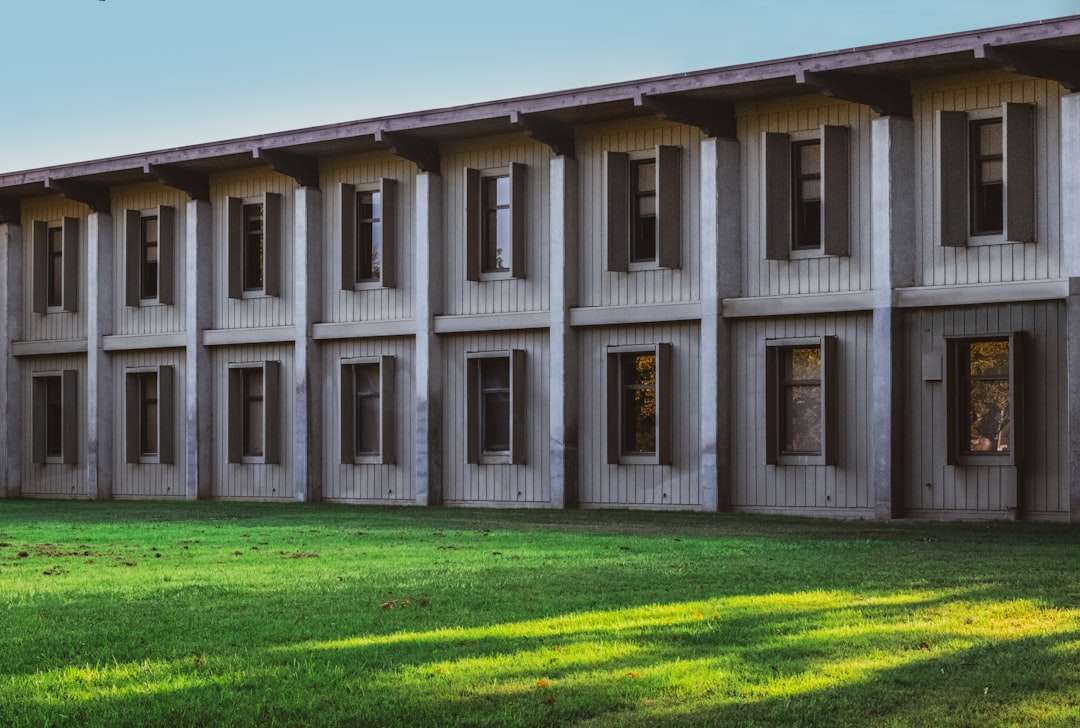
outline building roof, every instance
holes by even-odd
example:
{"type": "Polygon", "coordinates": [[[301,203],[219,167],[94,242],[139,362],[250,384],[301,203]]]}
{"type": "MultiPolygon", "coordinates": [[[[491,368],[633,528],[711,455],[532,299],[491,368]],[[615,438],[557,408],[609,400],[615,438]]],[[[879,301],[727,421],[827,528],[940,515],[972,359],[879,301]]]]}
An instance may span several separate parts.
{"type": "Polygon", "coordinates": [[[218,171],[268,165],[303,184],[318,185],[318,158],[388,149],[427,170],[439,171],[439,142],[521,131],[552,147],[556,154],[573,154],[574,126],[651,114],[696,126],[710,136],[735,136],[735,103],[815,92],[870,105],[880,114],[911,115],[910,83],[917,79],[1000,68],[1059,82],[1070,91],[1080,89],[1080,15],[1040,21],[583,88],[347,122],[89,161],[0,174],[0,221],[18,219],[19,199],[59,193],[98,209],[107,208],[109,187],[157,179],[201,199],[208,197],[208,174],[218,171]]]}

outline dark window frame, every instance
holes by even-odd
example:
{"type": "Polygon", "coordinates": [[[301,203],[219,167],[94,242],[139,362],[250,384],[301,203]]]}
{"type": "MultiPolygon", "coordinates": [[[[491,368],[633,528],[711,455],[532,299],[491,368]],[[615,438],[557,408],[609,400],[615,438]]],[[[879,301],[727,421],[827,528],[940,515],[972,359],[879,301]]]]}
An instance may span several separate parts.
{"type": "Polygon", "coordinates": [[[176,425],[175,420],[175,368],[170,365],[128,368],[125,373],[126,405],[126,437],[125,448],[126,462],[130,464],[173,464],[175,460],[176,425]],[[147,428],[152,424],[157,447],[148,450],[146,440],[149,433],[147,428]],[[152,403],[148,395],[147,383],[153,377],[152,403]],[[150,418],[148,408],[151,403],[156,407],[156,413],[150,418]]]}
{"type": "Polygon", "coordinates": [[[838,460],[839,408],[836,385],[839,375],[838,343],[834,335],[765,340],[766,385],[765,415],[766,425],[766,464],[781,466],[810,466],[836,465],[838,460]],[[801,381],[787,375],[789,367],[785,366],[792,352],[814,348],[820,349],[820,378],[811,382],[820,388],[819,418],[820,447],[816,452],[786,450],[786,428],[791,422],[792,413],[787,410],[785,393],[792,387],[799,386],[801,381]]]}
{"type": "Polygon", "coordinates": [[[1007,332],[953,336],[945,336],[946,352],[947,460],[950,465],[967,466],[999,465],[1012,466],[1020,464],[1024,449],[1023,444],[1026,433],[1024,400],[1026,335],[1022,332],[1007,332]],[[1008,382],[1008,406],[1005,415],[1009,430],[1008,450],[997,450],[977,451],[970,448],[971,420],[972,411],[968,383],[991,380],[1008,382]],[[1006,342],[1008,349],[1008,361],[1009,371],[1006,377],[981,377],[970,373],[970,352],[973,345],[992,342],[1006,342]]]}
{"type": "Polygon", "coordinates": [[[792,251],[811,250],[820,252],[822,245],[821,217],[822,209],[822,171],[821,142],[820,138],[791,142],[792,167],[792,251]],[[807,171],[803,164],[803,150],[817,148],[817,171],[807,171]],[[818,194],[812,197],[804,193],[806,183],[816,183],[818,194]]]}
{"type": "Polygon", "coordinates": [[[64,259],[63,230],[61,226],[48,226],[47,231],[46,296],[46,305],[49,310],[61,310],[64,303],[64,259]]]}
{"type": "Polygon", "coordinates": [[[242,236],[243,280],[242,289],[244,293],[260,293],[265,291],[266,283],[266,257],[265,234],[266,229],[265,206],[263,202],[244,203],[242,210],[243,232],[242,236]],[[252,226],[256,221],[258,226],[252,226]]]}
{"type": "Polygon", "coordinates": [[[235,464],[279,464],[280,460],[282,389],[280,381],[280,362],[272,360],[261,362],[229,363],[228,368],[228,427],[227,432],[228,462],[235,464]],[[257,452],[251,447],[254,433],[253,406],[257,400],[260,404],[259,424],[261,428],[261,452],[257,452]],[[257,396],[251,392],[256,373],[261,377],[261,393],[257,396]]]}
{"type": "Polygon", "coordinates": [[[1002,235],[1004,230],[1004,121],[1002,117],[971,119],[968,125],[970,168],[969,172],[970,184],[969,195],[970,235],[974,236],[991,235],[1002,235]],[[999,149],[990,153],[984,153],[981,149],[981,133],[983,129],[998,126],[999,149]],[[984,173],[985,165],[998,162],[1002,171],[996,184],[987,184],[984,173]]]}
{"type": "Polygon", "coordinates": [[[514,349],[501,351],[467,352],[466,357],[466,379],[467,461],[472,464],[526,464],[526,405],[528,385],[524,350],[514,349]],[[507,397],[508,439],[506,450],[494,450],[486,448],[489,425],[486,407],[488,398],[505,393],[507,397]],[[500,360],[506,363],[509,385],[505,388],[495,388],[485,381],[486,370],[500,360]]]}
{"type": "Polygon", "coordinates": [[[605,152],[606,193],[605,202],[607,252],[606,257],[607,270],[622,273],[663,269],[681,269],[682,221],[682,185],[682,147],[661,145],[651,149],[628,152],[605,152]],[[640,228],[638,216],[642,200],[654,199],[653,254],[650,258],[638,253],[640,228]],[[639,182],[640,170],[649,164],[655,164],[655,180],[652,190],[641,190],[639,182]]]}
{"type": "Polygon", "coordinates": [[[673,349],[670,343],[610,346],[607,349],[607,400],[606,404],[607,422],[607,463],[613,465],[670,465],[672,461],[673,429],[673,349]],[[653,389],[654,429],[654,451],[643,451],[625,447],[634,428],[627,427],[630,413],[625,400],[631,392],[653,389]],[[650,385],[627,382],[625,372],[629,362],[639,356],[651,356],[654,363],[654,383],[650,385]]]}
{"type": "Polygon", "coordinates": [[[139,292],[141,301],[156,301],[159,295],[160,259],[160,220],[156,214],[140,216],[139,265],[140,277],[139,292]],[[149,235],[148,226],[153,222],[153,236],[149,235]],[[151,250],[153,254],[153,260],[149,259],[151,250]]]}
{"type": "Polygon", "coordinates": [[[78,463],[79,433],[77,372],[73,370],[37,372],[32,373],[32,462],[39,465],[62,464],[74,464],[78,463]]]}
{"type": "Polygon", "coordinates": [[[390,354],[381,356],[348,358],[341,360],[340,375],[340,451],[342,464],[391,464],[395,462],[395,384],[396,358],[390,354]],[[377,372],[376,392],[369,399],[378,399],[374,422],[363,421],[364,409],[360,404],[360,394],[358,390],[358,368],[374,367],[377,372]],[[369,432],[373,429],[378,433],[378,449],[365,451],[361,448],[360,439],[365,431],[369,432]]]}
{"type": "Polygon", "coordinates": [[[378,182],[361,184],[343,183],[339,184],[340,224],[340,258],[341,290],[348,292],[395,287],[396,250],[397,183],[394,179],[382,178],[378,182]],[[378,196],[380,214],[376,217],[364,215],[363,198],[367,195],[378,196]],[[379,265],[376,274],[373,264],[377,237],[379,265]]]}

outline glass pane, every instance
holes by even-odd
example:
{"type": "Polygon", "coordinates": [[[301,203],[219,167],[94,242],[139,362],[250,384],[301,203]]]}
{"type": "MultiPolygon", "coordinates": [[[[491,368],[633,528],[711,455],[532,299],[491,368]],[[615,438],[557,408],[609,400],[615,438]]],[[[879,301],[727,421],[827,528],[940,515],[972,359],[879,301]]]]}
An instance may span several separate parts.
{"type": "Polygon", "coordinates": [[[819,454],[821,450],[821,408],[820,385],[793,385],[784,387],[784,400],[782,404],[784,409],[783,430],[783,452],[795,454],[819,454]]]}
{"type": "Polygon", "coordinates": [[[799,381],[820,381],[821,367],[821,347],[799,347],[788,349],[788,356],[784,357],[785,371],[785,379],[799,381]]]}
{"type": "Polygon", "coordinates": [[[356,404],[356,421],[355,425],[357,454],[374,455],[380,453],[380,402],[377,390],[374,395],[368,396],[359,395],[356,404]]]}
{"type": "Polygon", "coordinates": [[[820,200],[820,178],[803,180],[800,184],[800,197],[802,201],[820,200]]]}
{"type": "Polygon", "coordinates": [[[820,174],[820,143],[818,142],[799,144],[798,153],[799,175],[813,175],[820,174]]]}
{"type": "Polygon", "coordinates": [[[48,232],[49,255],[48,259],[47,306],[62,306],[63,276],[63,236],[61,228],[50,228],[48,232]]]}
{"type": "Polygon", "coordinates": [[[970,375],[977,377],[1002,377],[1007,379],[1009,375],[1009,342],[1005,340],[972,342],[968,346],[968,366],[970,375]]]}
{"type": "Polygon", "coordinates": [[[497,205],[501,207],[508,207],[511,205],[510,188],[510,180],[508,175],[495,178],[496,193],[495,200],[497,205]]]}
{"type": "Polygon", "coordinates": [[[158,219],[155,217],[144,217],[142,220],[142,240],[144,244],[158,241],[158,219]]]}
{"type": "Polygon", "coordinates": [[[652,192],[656,190],[656,166],[654,161],[648,160],[633,163],[633,173],[634,177],[633,182],[635,191],[640,192],[652,192]]]}
{"type": "Polygon", "coordinates": [[[244,369],[243,374],[244,408],[243,418],[244,454],[248,456],[263,456],[264,430],[263,374],[262,369],[244,369]]]}
{"type": "Polygon", "coordinates": [[[371,192],[358,193],[357,208],[357,216],[359,221],[369,221],[377,217],[376,206],[376,194],[371,192]]]}
{"type": "Polygon", "coordinates": [[[148,455],[158,454],[158,403],[155,401],[144,403],[142,418],[141,435],[141,454],[148,455]]]}
{"type": "Polygon", "coordinates": [[[510,391],[487,392],[483,396],[483,452],[508,452],[510,448],[509,436],[510,432],[510,391]]]}
{"type": "Polygon", "coordinates": [[[243,207],[245,222],[244,257],[244,289],[249,290],[257,290],[263,288],[263,204],[250,204],[243,207]]]}
{"type": "Polygon", "coordinates": [[[988,160],[980,163],[980,182],[983,184],[1002,183],[1003,179],[1003,160],[988,160]]]}
{"type": "Polygon", "coordinates": [[[1009,385],[1007,379],[981,379],[969,381],[968,386],[967,399],[969,407],[969,452],[1009,452],[1010,446],[1009,397],[1009,385]]]}
{"type": "Polygon", "coordinates": [[[621,373],[621,450],[626,453],[651,454],[656,452],[656,358],[654,354],[627,354],[620,357],[621,373]]]}
{"type": "Polygon", "coordinates": [[[62,455],[62,424],[63,420],[62,395],[62,378],[58,376],[44,378],[46,408],[45,406],[46,457],[58,457],[62,455]]]}
{"type": "Polygon", "coordinates": [[[498,357],[489,359],[481,359],[481,387],[483,391],[498,390],[509,390],[510,384],[509,358],[498,357]]]}
{"type": "Polygon", "coordinates": [[[988,123],[981,123],[977,125],[978,133],[978,151],[980,156],[1001,155],[1003,152],[1003,126],[1001,120],[988,123]]]}

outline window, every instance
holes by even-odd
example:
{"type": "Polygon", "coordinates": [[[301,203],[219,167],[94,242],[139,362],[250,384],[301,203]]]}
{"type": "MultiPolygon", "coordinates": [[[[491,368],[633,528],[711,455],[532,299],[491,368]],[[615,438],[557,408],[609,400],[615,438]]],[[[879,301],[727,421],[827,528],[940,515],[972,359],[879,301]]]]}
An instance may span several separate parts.
{"type": "Polygon", "coordinates": [[[850,198],[850,144],[848,127],[825,125],[811,137],[801,134],[764,133],[764,141],[766,258],[774,260],[784,260],[812,255],[849,256],[850,198]]]}
{"type": "Polygon", "coordinates": [[[174,368],[170,366],[131,369],[126,372],[126,462],[133,464],[154,462],[168,465],[174,462],[175,431],[174,426],[174,368]]]}
{"type": "Polygon", "coordinates": [[[361,463],[394,463],[394,404],[395,360],[392,355],[343,361],[341,370],[341,462],[346,464],[361,463]]]}
{"type": "Polygon", "coordinates": [[[504,170],[465,169],[466,205],[466,254],[467,279],[475,281],[512,277],[525,278],[525,179],[526,165],[515,162],[504,170]]]}
{"type": "Polygon", "coordinates": [[[126,306],[138,306],[150,303],[173,304],[175,207],[161,206],[147,213],[136,210],[125,211],[126,306]]]}
{"type": "Polygon", "coordinates": [[[36,220],[33,224],[33,311],[37,313],[48,313],[64,311],[73,312],[78,310],[78,294],[79,254],[78,250],[79,222],[78,218],[64,218],[58,225],[36,220]]]}
{"type": "Polygon", "coordinates": [[[340,188],[341,212],[341,236],[342,290],[384,287],[393,287],[395,266],[395,239],[396,182],[391,179],[382,179],[377,185],[365,186],[342,184],[340,188]]]}
{"type": "Polygon", "coordinates": [[[472,463],[504,463],[525,464],[525,395],[527,386],[525,378],[525,352],[520,350],[497,352],[469,353],[467,360],[467,391],[468,461],[472,463]]]}
{"type": "Polygon", "coordinates": [[[1021,339],[1019,334],[997,336],[951,338],[947,340],[949,423],[949,463],[961,465],[1016,465],[1020,429],[1016,415],[1024,410],[1019,406],[1020,393],[1018,370],[1021,339]]]}
{"type": "Polygon", "coordinates": [[[652,267],[680,268],[681,224],[681,148],[669,146],[658,146],[649,157],[609,151],[606,156],[607,172],[607,222],[608,270],[621,272],[652,267]]]}
{"type": "Polygon", "coordinates": [[[670,408],[671,404],[671,344],[659,344],[652,346],[611,347],[608,351],[608,462],[612,464],[670,464],[671,426],[670,408]]]}
{"type": "Polygon", "coordinates": [[[986,112],[938,111],[938,169],[939,215],[941,244],[945,246],[1010,242],[1033,242],[1035,238],[1035,192],[1034,145],[1035,107],[1029,104],[1008,103],[986,112]]]}
{"type": "Polygon", "coordinates": [[[280,254],[281,203],[279,194],[267,193],[261,202],[246,202],[238,198],[228,198],[229,260],[228,282],[230,298],[242,298],[262,295],[271,296],[280,295],[280,254]]]}
{"type": "Polygon", "coordinates": [[[777,465],[831,465],[836,463],[836,448],[833,381],[835,376],[835,336],[766,341],[767,413],[767,463],[777,465]]]}
{"type": "Polygon", "coordinates": [[[55,373],[34,373],[32,382],[33,428],[32,459],[35,464],[60,463],[73,464],[77,462],[78,435],[77,398],[77,375],[73,369],[55,373]]]}
{"type": "Polygon", "coordinates": [[[232,364],[229,370],[229,427],[228,431],[229,463],[278,463],[280,458],[279,435],[280,426],[279,417],[280,392],[279,379],[279,362],[269,361],[260,364],[232,364]]]}

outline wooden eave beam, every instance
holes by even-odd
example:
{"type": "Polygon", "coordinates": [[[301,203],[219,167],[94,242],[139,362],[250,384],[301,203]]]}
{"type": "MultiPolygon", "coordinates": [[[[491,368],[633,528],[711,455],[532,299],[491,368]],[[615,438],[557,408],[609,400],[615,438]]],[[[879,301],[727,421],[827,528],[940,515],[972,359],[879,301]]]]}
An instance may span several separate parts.
{"type": "Polygon", "coordinates": [[[558,156],[563,156],[573,158],[575,154],[575,142],[574,127],[562,123],[542,114],[533,113],[529,114],[513,111],[510,115],[510,122],[524,131],[531,138],[548,146],[558,156]]]}
{"type": "Polygon", "coordinates": [[[715,137],[732,139],[736,138],[736,118],[734,105],[730,102],[698,100],[694,100],[672,96],[660,96],[645,94],[636,94],[634,98],[634,105],[651,111],[662,118],[698,128],[709,137],[715,137]]]}
{"type": "Polygon", "coordinates": [[[869,78],[836,71],[815,71],[798,70],[796,74],[796,82],[801,85],[807,85],[817,89],[827,96],[870,106],[874,111],[883,116],[890,116],[912,118],[912,101],[910,83],[904,80],[884,77],[869,78]]]}
{"type": "Polygon", "coordinates": [[[277,149],[267,149],[258,147],[251,152],[254,158],[267,162],[274,171],[294,179],[300,186],[318,190],[320,183],[318,162],[317,158],[277,149]]]}
{"type": "Polygon", "coordinates": [[[974,54],[976,58],[989,60],[1011,72],[1056,81],[1069,91],[1080,91],[1080,53],[1058,49],[1034,48],[1019,46],[996,46],[984,44],[975,47],[974,54]]]}
{"type": "Polygon", "coordinates": [[[21,224],[21,204],[18,198],[6,197],[0,197],[0,224],[21,224]]]}
{"type": "Polygon", "coordinates": [[[111,213],[111,196],[108,188],[104,186],[72,179],[66,179],[62,180],[46,177],[44,181],[45,188],[55,192],[68,199],[85,204],[95,213],[111,213]]]}
{"type": "Polygon", "coordinates": [[[416,164],[421,172],[441,173],[441,165],[438,144],[399,132],[394,132],[383,130],[376,130],[374,137],[376,142],[384,145],[392,153],[416,164]]]}
{"type": "Polygon", "coordinates": [[[205,173],[179,167],[173,165],[145,164],[143,168],[144,173],[153,177],[166,186],[185,192],[191,200],[210,201],[210,193],[209,176],[205,173]]]}

